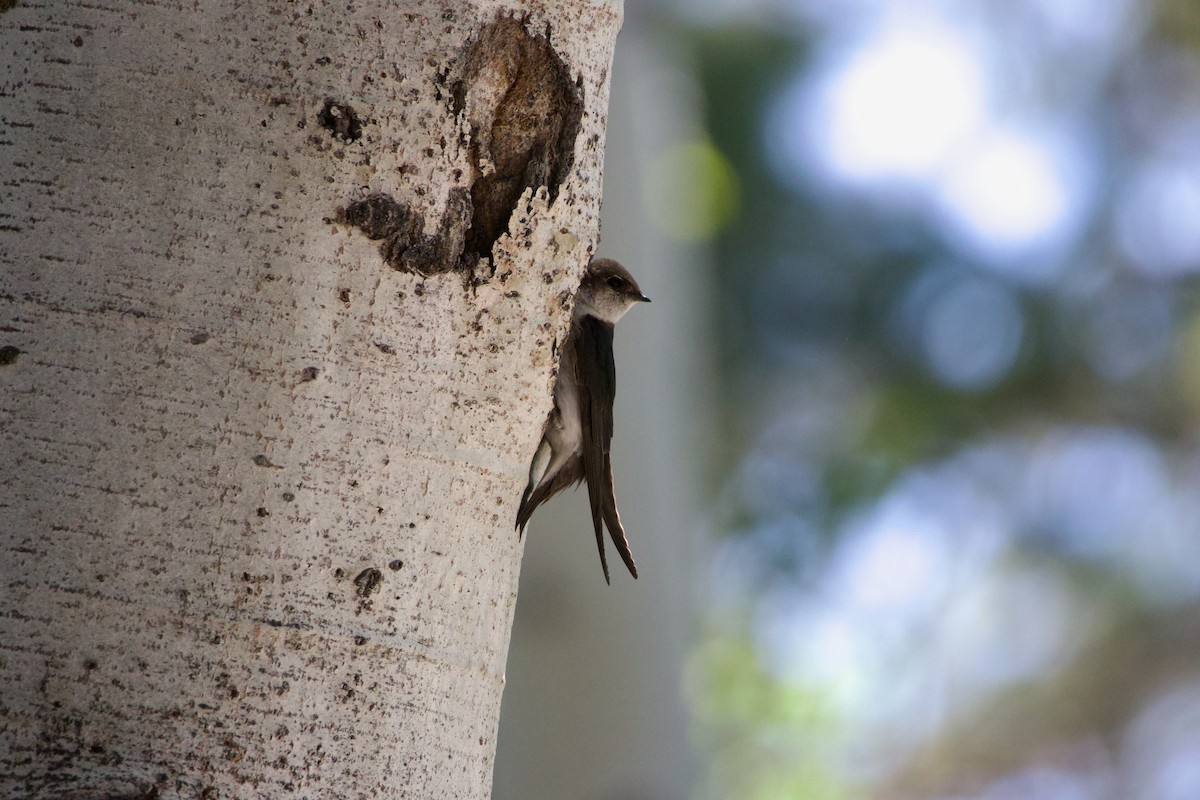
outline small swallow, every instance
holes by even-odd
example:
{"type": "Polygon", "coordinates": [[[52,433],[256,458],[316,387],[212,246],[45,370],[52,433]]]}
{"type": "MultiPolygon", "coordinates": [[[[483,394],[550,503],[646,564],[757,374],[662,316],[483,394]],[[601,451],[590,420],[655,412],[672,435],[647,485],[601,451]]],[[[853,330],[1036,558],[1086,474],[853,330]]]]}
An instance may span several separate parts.
{"type": "Polygon", "coordinates": [[[626,268],[611,259],[592,260],[576,295],[570,332],[560,357],[557,379],[554,388],[554,405],[530,467],[529,480],[517,514],[516,526],[521,533],[537,507],[555,494],[586,479],[595,534],[606,583],[610,582],[603,538],[603,525],[607,525],[613,543],[632,576],[637,579],[637,571],[616,506],[610,452],[616,382],[613,341],[615,323],[638,302],[650,302],[626,268]]]}

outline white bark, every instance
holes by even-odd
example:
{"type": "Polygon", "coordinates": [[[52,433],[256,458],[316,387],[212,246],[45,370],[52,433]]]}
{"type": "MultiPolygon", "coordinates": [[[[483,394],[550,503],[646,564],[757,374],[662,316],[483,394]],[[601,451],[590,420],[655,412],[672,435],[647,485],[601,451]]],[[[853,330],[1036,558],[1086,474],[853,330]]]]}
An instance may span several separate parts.
{"type": "Polygon", "coordinates": [[[265,2],[253,10],[234,0],[178,4],[27,2],[0,12],[0,379],[0,797],[487,797],[521,546],[512,529],[516,504],[549,403],[554,341],[566,330],[565,305],[596,243],[608,72],[621,6],[594,0],[529,1],[518,7],[459,0],[409,0],[402,4],[265,2]],[[471,289],[461,271],[423,277],[385,265],[379,243],[339,218],[357,199],[386,194],[424,219],[403,263],[429,266],[462,243],[451,195],[493,168],[479,142],[513,59],[469,63],[470,43],[500,16],[517,14],[531,39],[546,35],[578,85],[583,108],[571,164],[549,195],[524,196],[494,251],[495,276],[471,289]],[[356,138],[347,108],[362,122],[356,138]]]}

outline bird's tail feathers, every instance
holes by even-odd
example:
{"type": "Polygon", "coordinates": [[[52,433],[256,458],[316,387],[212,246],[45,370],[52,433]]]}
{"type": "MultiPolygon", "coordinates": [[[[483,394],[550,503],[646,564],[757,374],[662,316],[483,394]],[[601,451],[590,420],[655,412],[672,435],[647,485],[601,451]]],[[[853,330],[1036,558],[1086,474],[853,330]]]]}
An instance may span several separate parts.
{"type": "Polygon", "coordinates": [[[604,508],[604,520],[608,528],[610,536],[617,551],[634,579],[638,579],[638,574],[636,564],[615,504],[610,506],[606,504],[604,508]]]}

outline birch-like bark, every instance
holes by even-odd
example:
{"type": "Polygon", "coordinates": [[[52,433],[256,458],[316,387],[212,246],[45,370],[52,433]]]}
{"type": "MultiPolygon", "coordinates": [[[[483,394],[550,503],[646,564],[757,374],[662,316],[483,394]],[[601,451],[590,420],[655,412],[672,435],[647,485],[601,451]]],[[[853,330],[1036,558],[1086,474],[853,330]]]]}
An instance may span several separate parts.
{"type": "Polygon", "coordinates": [[[0,4],[0,509],[0,796],[104,798],[487,797],[521,547],[512,526],[525,472],[549,407],[556,344],[565,334],[570,296],[596,244],[608,71],[621,12],[619,0],[324,2],[22,2],[0,4]]]}

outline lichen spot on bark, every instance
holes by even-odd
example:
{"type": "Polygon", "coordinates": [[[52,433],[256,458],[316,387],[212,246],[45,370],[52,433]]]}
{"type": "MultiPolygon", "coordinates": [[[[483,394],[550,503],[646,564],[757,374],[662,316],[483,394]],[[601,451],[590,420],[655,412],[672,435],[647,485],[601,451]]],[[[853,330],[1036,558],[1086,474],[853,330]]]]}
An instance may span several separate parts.
{"type": "Polygon", "coordinates": [[[453,83],[452,100],[455,113],[464,117],[470,129],[471,187],[471,225],[466,237],[466,250],[483,258],[489,258],[494,244],[505,231],[523,191],[545,187],[552,204],[573,163],[576,138],[579,134],[584,106],[581,88],[551,44],[549,27],[544,36],[530,33],[524,21],[505,16],[485,26],[467,46],[458,79],[453,83]]]}

